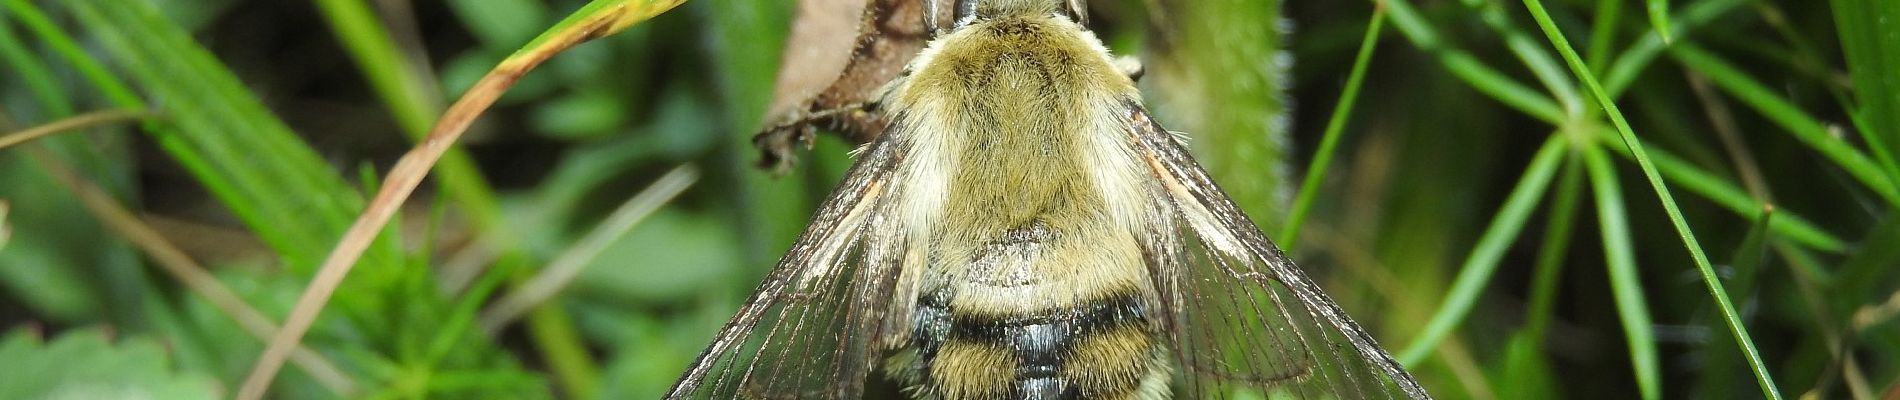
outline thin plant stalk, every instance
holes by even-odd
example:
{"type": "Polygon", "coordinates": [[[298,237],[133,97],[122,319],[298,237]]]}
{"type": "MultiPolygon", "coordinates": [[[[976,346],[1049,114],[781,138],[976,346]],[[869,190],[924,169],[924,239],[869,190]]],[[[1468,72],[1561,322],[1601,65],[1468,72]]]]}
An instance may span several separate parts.
{"type": "Polygon", "coordinates": [[[71,131],[93,126],[112,124],[143,119],[152,115],[142,110],[130,109],[112,109],[85,113],[68,118],[36,126],[19,131],[0,135],[0,149],[3,149],[62,132],[71,131]]]}
{"type": "Polygon", "coordinates": [[[1306,216],[1317,197],[1319,187],[1336,151],[1337,145],[1364,81],[1364,76],[1380,37],[1380,33],[1385,21],[1385,8],[1377,7],[1374,11],[1343,90],[1325,129],[1323,138],[1303,180],[1299,195],[1280,238],[1283,247],[1295,252],[1298,233],[1306,216]]]}

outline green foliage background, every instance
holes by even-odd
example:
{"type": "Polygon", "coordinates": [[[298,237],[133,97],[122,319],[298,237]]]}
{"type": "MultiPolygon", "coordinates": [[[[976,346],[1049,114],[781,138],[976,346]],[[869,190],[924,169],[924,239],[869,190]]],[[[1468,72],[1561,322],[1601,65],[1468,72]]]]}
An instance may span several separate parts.
{"type": "MultiPolygon", "coordinates": [[[[1093,2],[1097,31],[1119,53],[1145,56],[1151,72],[1142,84],[1164,123],[1193,137],[1195,150],[1250,213],[1423,380],[1443,398],[1748,398],[1753,397],[1892,398],[1900,368],[1900,214],[1900,1],[1646,0],[1403,0],[1330,2],[1101,0],[1093,2]]],[[[79,180],[138,216],[249,306],[279,321],[390,163],[429,127],[440,107],[506,55],[582,4],[580,0],[262,1],[212,0],[0,0],[0,135],[104,110],[145,110],[136,121],[100,124],[0,151],[0,364],[43,371],[0,381],[0,398],[149,393],[162,398],[227,397],[251,367],[263,343],[200,286],[187,285],[82,202],[79,180]]],[[[696,0],[627,32],[576,48],[523,79],[438,168],[431,183],[348,278],[303,343],[335,376],[290,364],[271,391],[280,398],[652,398],[665,388],[782,252],[848,163],[845,145],[826,137],[791,175],[775,178],[753,168],[749,137],[761,124],[794,6],[790,1],[696,0]],[[480,330],[479,311],[568,251],[641,188],[682,164],[703,172],[694,187],[611,241],[553,301],[491,335],[480,330]]]]}

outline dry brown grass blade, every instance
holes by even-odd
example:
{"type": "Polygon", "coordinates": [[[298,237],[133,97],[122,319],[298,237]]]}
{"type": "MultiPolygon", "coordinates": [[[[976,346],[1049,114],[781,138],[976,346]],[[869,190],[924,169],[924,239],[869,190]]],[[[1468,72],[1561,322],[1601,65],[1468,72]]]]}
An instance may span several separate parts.
{"type": "MultiPolygon", "coordinates": [[[[183,251],[166,240],[159,232],[147,225],[132,212],[121,206],[101,188],[82,177],[64,162],[37,148],[27,148],[28,155],[78,198],[84,206],[107,227],[134,244],[166,273],[183,284],[260,341],[268,340],[280,329],[268,317],[250,306],[183,251]]],[[[296,347],[289,358],[324,387],[343,397],[353,396],[357,389],[355,382],[332,363],[308,348],[296,347]]],[[[4,215],[4,203],[0,203],[0,215],[4,215]]]]}
{"type": "Polygon", "coordinates": [[[285,360],[311,326],[329,298],[368,246],[425,177],[429,170],[472,123],[482,113],[525,74],[556,54],[586,41],[612,34],[671,9],[686,0],[633,0],[611,1],[597,0],[493,68],[446,110],[425,138],[401,158],[384,179],[382,187],[328,256],[292,310],[282,330],[271,340],[239,390],[237,400],[253,400],[261,398],[285,360]]]}
{"type": "Polygon", "coordinates": [[[142,119],[151,115],[145,111],[133,109],[116,109],[92,112],[79,115],[45,124],[32,127],[21,131],[0,135],[0,150],[16,145],[61,132],[92,126],[142,119]]]}
{"type": "MultiPolygon", "coordinates": [[[[1900,291],[1896,291],[1883,303],[1863,305],[1853,315],[1853,329],[1857,333],[1870,329],[1874,326],[1885,322],[1900,314],[1900,291]]],[[[4,216],[4,204],[0,202],[0,216],[4,216]]]]}

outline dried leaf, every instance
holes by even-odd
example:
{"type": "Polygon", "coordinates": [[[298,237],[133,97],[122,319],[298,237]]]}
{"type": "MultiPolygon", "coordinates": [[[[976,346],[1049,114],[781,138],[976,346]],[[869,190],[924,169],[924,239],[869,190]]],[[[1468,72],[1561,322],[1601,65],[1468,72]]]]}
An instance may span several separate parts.
{"type": "MultiPolygon", "coordinates": [[[[753,139],[762,152],[761,166],[782,171],[792,164],[795,143],[809,147],[816,127],[832,129],[849,142],[863,143],[879,135],[886,121],[872,103],[886,83],[899,76],[908,62],[925,46],[931,36],[924,25],[924,2],[912,0],[801,0],[786,48],[772,105],[768,110],[767,121],[775,122],[753,139]],[[855,21],[844,16],[859,15],[855,21]]],[[[948,6],[937,11],[941,17],[948,14],[948,6]]]]}

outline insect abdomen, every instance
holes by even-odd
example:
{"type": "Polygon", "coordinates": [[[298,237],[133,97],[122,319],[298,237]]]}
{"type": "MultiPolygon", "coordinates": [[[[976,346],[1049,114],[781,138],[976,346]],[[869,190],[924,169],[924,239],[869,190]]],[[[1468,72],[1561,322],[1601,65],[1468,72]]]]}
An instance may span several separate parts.
{"type": "Polygon", "coordinates": [[[926,398],[955,399],[1063,399],[1138,398],[1137,394],[1153,391],[1146,387],[1166,373],[1157,362],[1157,342],[1149,330],[1145,306],[1138,297],[1129,292],[1036,315],[1005,317],[973,315],[956,311],[942,296],[927,296],[919,302],[909,378],[914,393],[926,398]]]}
{"type": "Polygon", "coordinates": [[[1133,88],[1110,63],[1104,49],[1077,24],[1042,11],[999,16],[971,25],[933,43],[890,101],[909,161],[896,174],[914,179],[898,205],[918,247],[918,277],[898,283],[920,293],[899,303],[909,307],[907,340],[885,366],[918,399],[1166,399],[1169,369],[1153,308],[1155,295],[1133,222],[1128,175],[1101,168],[1129,164],[1119,132],[1103,127],[1116,111],[1097,107],[1133,88]]]}

